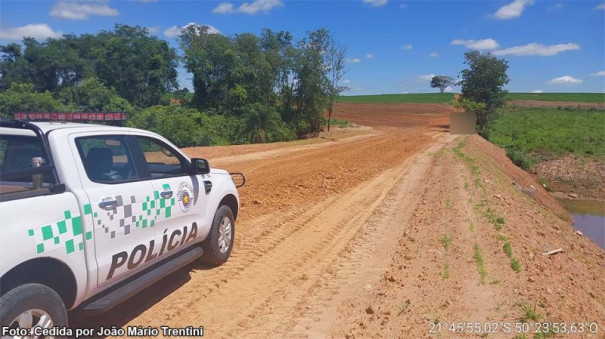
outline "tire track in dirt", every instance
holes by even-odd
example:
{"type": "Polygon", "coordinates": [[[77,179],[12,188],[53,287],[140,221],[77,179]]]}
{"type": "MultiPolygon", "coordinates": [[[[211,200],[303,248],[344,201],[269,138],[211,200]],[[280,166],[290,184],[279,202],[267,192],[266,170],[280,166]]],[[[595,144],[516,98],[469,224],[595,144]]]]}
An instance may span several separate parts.
{"type": "MultiPolygon", "coordinates": [[[[282,149],[266,149],[260,153],[211,159],[214,166],[246,174],[248,182],[240,191],[242,206],[236,230],[236,240],[230,260],[222,267],[210,268],[197,264],[190,265],[105,314],[71,322],[80,327],[103,326],[204,326],[208,337],[268,337],[305,334],[298,331],[309,315],[303,312],[332,298],[328,295],[314,295],[342,264],[353,271],[360,263],[354,256],[348,264],[352,242],[378,231],[377,213],[395,202],[391,196],[416,154],[436,143],[443,132],[425,125],[401,129],[374,130],[366,134],[344,139],[282,149]]],[[[371,250],[384,244],[368,239],[360,255],[376,256],[371,250]]],[[[386,232],[389,244],[396,243],[397,235],[386,232]]]]}
{"type": "MultiPolygon", "coordinates": [[[[239,239],[247,239],[236,246],[229,264],[206,273],[207,277],[192,277],[193,284],[187,285],[170,295],[171,303],[179,308],[163,307],[170,310],[164,319],[174,326],[187,326],[203,318],[209,336],[216,337],[239,335],[247,337],[261,337],[269,335],[285,334],[285,330],[295,325],[291,316],[297,312],[299,302],[317,282],[328,266],[333,262],[383,201],[394,185],[403,175],[410,159],[400,165],[357,187],[344,194],[332,197],[319,204],[313,204],[299,208],[297,212],[286,211],[255,219],[240,227],[245,229],[238,234],[239,239]],[[198,298],[191,298],[191,290],[198,290],[202,295],[198,298]],[[233,312],[233,307],[222,307],[217,305],[238,305],[236,317],[233,312]],[[196,307],[201,303],[208,307],[196,307]],[[197,309],[192,314],[191,309],[197,309]]],[[[158,324],[155,312],[150,312],[151,319],[144,313],[136,319],[137,323],[158,324]]]]}

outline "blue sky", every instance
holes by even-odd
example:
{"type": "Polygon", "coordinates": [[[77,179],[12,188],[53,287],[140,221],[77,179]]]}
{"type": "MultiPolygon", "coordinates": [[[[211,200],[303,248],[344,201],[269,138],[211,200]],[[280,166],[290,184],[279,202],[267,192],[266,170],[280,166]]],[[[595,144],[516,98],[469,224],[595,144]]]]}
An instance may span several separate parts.
{"type": "MultiPolygon", "coordinates": [[[[345,95],[436,92],[429,85],[431,75],[447,75],[456,77],[464,67],[462,54],[470,48],[488,51],[508,61],[510,82],[506,89],[512,92],[605,92],[605,1],[542,1],[536,0],[436,1],[352,0],[326,1],[250,0],[246,1],[92,0],[38,0],[34,1],[0,0],[0,44],[20,41],[24,35],[43,39],[69,33],[95,33],[101,30],[111,30],[116,23],[144,26],[159,38],[167,40],[173,47],[178,48],[176,37],[179,28],[191,23],[211,26],[221,34],[232,36],[239,33],[250,32],[258,35],[264,27],[291,32],[298,40],[308,31],[327,27],[339,42],[347,47],[347,72],[344,78],[350,89],[345,95]]],[[[190,88],[190,75],[180,68],[179,83],[190,88]]]]}

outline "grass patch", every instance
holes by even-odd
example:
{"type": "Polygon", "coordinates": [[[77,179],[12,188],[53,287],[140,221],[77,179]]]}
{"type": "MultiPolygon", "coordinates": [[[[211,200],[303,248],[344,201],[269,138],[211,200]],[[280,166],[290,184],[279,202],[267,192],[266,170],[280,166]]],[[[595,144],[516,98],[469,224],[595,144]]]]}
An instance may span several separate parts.
{"type": "Polygon", "coordinates": [[[601,93],[510,93],[506,95],[506,100],[526,100],[549,101],[581,102],[596,103],[605,102],[605,94],[601,93]]]}
{"type": "Polygon", "coordinates": [[[449,249],[451,245],[452,239],[449,235],[445,234],[440,240],[440,241],[446,252],[445,261],[444,267],[442,272],[441,275],[443,279],[448,279],[450,276],[450,270],[449,265],[448,258],[447,254],[449,253],[449,249]]]}
{"type": "Polygon", "coordinates": [[[446,261],[441,275],[443,279],[448,279],[450,277],[450,273],[449,264],[446,259],[446,261]]]}
{"type": "Polygon", "coordinates": [[[449,252],[449,248],[451,244],[452,240],[450,236],[448,235],[444,235],[441,239],[440,241],[446,252],[446,253],[449,252]]]}
{"type": "Polygon", "coordinates": [[[504,245],[503,246],[503,250],[506,255],[510,260],[510,265],[513,270],[518,274],[521,270],[521,266],[519,262],[516,258],[514,258],[512,250],[512,246],[510,242],[506,241],[504,245]]]}
{"type": "Polygon", "coordinates": [[[500,241],[504,241],[508,240],[508,237],[502,234],[498,234],[497,236],[496,234],[496,239],[500,241]]]}
{"type": "Polygon", "coordinates": [[[521,269],[521,266],[517,259],[513,258],[511,258],[510,264],[512,269],[517,273],[520,273],[521,269]]]}
{"type": "Polygon", "coordinates": [[[482,256],[480,247],[476,242],[474,245],[474,253],[473,257],[475,260],[477,268],[480,278],[480,282],[482,285],[485,284],[485,279],[487,275],[487,272],[484,266],[484,260],[482,256]]]}
{"type": "Polygon", "coordinates": [[[330,122],[331,126],[344,128],[345,127],[351,127],[352,125],[352,124],[345,120],[340,120],[332,118],[331,117],[330,122]]]}
{"type": "Polygon", "coordinates": [[[605,156],[605,133],[603,133],[603,120],[605,116],[605,111],[585,110],[576,109],[570,110],[551,108],[531,108],[507,107],[502,109],[501,113],[490,129],[489,140],[499,146],[507,149],[507,154],[519,167],[530,166],[532,161],[546,160],[568,154],[572,154],[593,157],[600,157],[605,156]]]}
{"type": "Polygon", "coordinates": [[[504,245],[503,248],[504,252],[507,256],[508,258],[512,258],[513,256],[511,243],[507,241],[504,245]]]}
{"type": "Polygon", "coordinates": [[[532,321],[538,321],[542,319],[543,315],[538,312],[537,313],[536,306],[532,306],[526,303],[521,303],[517,302],[514,306],[517,306],[521,308],[523,312],[523,314],[519,320],[520,321],[525,323],[531,320],[532,321]]]}
{"type": "Polygon", "coordinates": [[[487,221],[493,225],[496,230],[501,230],[507,220],[503,217],[500,217],[496,216],[495,210],[494,210],[490,207],[488,207],[484,212],[483,214],[487,221]]]}
{"type": "MultiPolygon", "coordinates": [[[[411,93],[409,94],[386,94],[370,95],[348,96],[338,96],[337,102],[374,103],[438,103],[453,104],[454,97],[454,93],[411,93]]],[[[579,102],[596,103],[605,102],[605,95],[602,93],[508,93],[505,100],[527,100],[550,101],[579,102]]]]}
{"type": "Polygon", "coordinates": [[[469,165],[472,174],[474,178],[474,183],[477,188],[482,188],[483,185],[479,176],[480,175],[480,171],[479,167],[475,163],[475,159],[469,156],[462,151],[466,144],[467,140],[465,139],[460,141],[457,146],[452,149],[453,152],[466,163],[469,165]]]}
{"type": "Polygon", "coordinates": [[[527,171],[530,169],[534,162],[534,160],[528,154],[521,150],[509,146],[506,150],[507,157],[517,166],[527,171]]]}

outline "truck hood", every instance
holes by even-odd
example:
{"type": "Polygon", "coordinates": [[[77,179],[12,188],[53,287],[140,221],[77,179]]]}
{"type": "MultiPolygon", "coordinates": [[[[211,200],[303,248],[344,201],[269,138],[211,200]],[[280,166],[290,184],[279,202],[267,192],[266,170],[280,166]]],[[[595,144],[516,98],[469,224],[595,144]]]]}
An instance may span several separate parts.
{"type": "Polygon", "coordinates": [[[211,168],[210,174],[225,175],[229,175],[229,172],[225,171],[227,170],[211,168]]]}

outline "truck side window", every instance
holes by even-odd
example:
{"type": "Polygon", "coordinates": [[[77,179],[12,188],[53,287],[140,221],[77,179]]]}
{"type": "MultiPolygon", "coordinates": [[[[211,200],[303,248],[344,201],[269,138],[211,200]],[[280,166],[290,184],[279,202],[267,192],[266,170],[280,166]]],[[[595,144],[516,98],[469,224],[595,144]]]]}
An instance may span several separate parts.
{"type": "Polygon", "coordinates": [[[48,187],[53,181],[50,173],[43,173],[31,175],[19,175],[18,172],[35,167],[45,166],[46,160],[43,156],[42,146],[39,139],[33,136],[13,135],[0,135],[0,194],[35,190],[48,187]],[[2,173],[14,173],[7,178],[2,173]]]}
{"type": "Polygon", "coordinates": [[[142,150],[152,178],[157,178],[178,176],[187,174],[187,170],[184,164],[184,159],[176,152],[166,145],[164,145],[158,141],[149,138],[141,137],[137,137],[139,143],[142,150]]]}
{"type": "Polygon", "coordinates": [[[76,138],[76,143],[88,177],[91,181],[103,183],[115,183],[140,179],[131,153],[124,136],[94,136],[92,137],[86,137],[76,138]]]}

